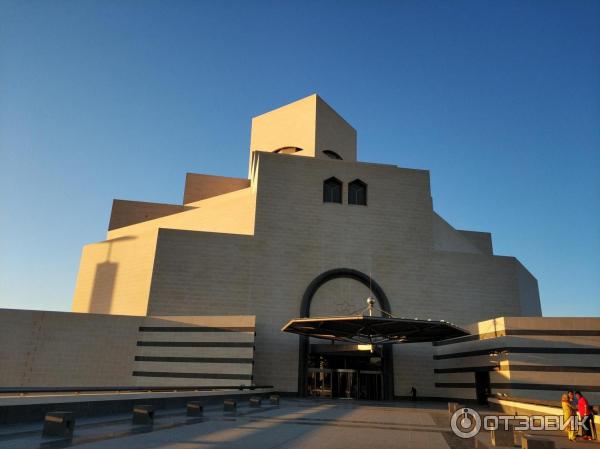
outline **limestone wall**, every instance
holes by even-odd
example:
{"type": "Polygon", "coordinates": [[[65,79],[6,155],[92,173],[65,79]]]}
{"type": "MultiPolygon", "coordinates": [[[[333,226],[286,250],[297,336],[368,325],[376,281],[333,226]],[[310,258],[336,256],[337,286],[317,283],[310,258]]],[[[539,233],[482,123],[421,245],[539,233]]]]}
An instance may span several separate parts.
{"type": "Polygon", "coordinates": [[[230,316],[142,317],[0,309],[0,387],[98,387],[121,386],[235,386],[253,383],[254,324],[255,318],[251,316],[230,316]]]}
{"type": "Polygon", "coordinates": [[[192,173],[187,173],[186,175],[183,204],[188,204],[246,188],[250,186],[250,181],[247,179],[243,179],[192,173]]]}
{"type": "Polygon", "coordinates": [[[181,205],[145,202],[137,201],[122,200],[114,199],[108,229],[111,230],[150,220],[177,213],[187,210],[185,206],[181,205]]]}
{"type": "Polygon", "coordinates": [[[138,315],[143,317],[147,313],[149,293],[156,247],[157,229],[144,232],[127,234],[104,241],[87,245],[83,248],[73,301],[72,311],[107,314],[138,315]]]}
{"type": "Polygon", "coordinates": [[[306,156],[327,159],[328,157],[323,151],[330,150],[347,161],[356,161],[356,130],[351,126],[321,98],[316,95],[312,95],[292,103],[253,118],[250,145],[251,151],[273,152],[285,147],[295,147],[301,150],[292,154],[296,156],[306,156]]]}
{"type": "Polygon", "coordinates": [[[193,203],[189,205],[190,209],[183,212],[119,228],[108,232],[108,240],[87,245],[83,248],[73,302],[72,311],[79,312],[122,314],[142,316],[148,314],[148,301],[155,260],[156,242],[159,229],[174,228],[223,233],[252,234],[254,229],[255,195],[249,187],[244,189],[193,203]]]}
{"type": "Polygon", "coordinates": [[[84,313],[70,313],[1,309],[0,314],[0,358],[2,366],[0,370],[0,387],[55,387],[126,386],[131,385],[132,379],[131,375],[138,327],[144,318],[84,313]]]}

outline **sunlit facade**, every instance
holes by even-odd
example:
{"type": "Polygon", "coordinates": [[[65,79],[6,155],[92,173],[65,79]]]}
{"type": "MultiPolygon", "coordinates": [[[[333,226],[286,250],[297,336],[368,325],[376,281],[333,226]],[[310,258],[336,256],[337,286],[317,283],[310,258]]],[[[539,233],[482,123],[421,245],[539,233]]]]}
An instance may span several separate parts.
{"type": "MultiPolygon", "coordinates": [[[[105,240],[84,246],[71,314],[46,314],[46,322],[63,318],[73,333],[64,337],[85,342],[86,329],[103,329],[122,343],[118,348],[107,346],[102,359],[118,358],[119,374],[106,367],[106,380],[97,374],[93,383],[116,382],[126,385],[183,385],[250,384],[273,385],[278,391],[306,395],[378,399],[408,396],[413,386],[421,397],[476,399],[481,391],[506,390],[515,395],[519,389],[501,388],[504,362],[469,364],[468,355],[456,366],[442,360],[458,360],[460,356],[443,357],[452,345],[409,344],[369,348],[311,340],[308,350],[300,350],[298,336],[281,333],[282,325],[296,317],[350,315],[364,308],[366,298],[371,296],[393,316],[448,321],[479,335],[476,323],[500,317],[533,317],[529,324],[543,330],[537,281],[515,257],[495,255],[490,232],[456,229],[434,210],[429,171],[357,161],[357,132],[316,94],[253,118],[247,179],[187,173],[182,204],[164,204],[115,199],[105,240]]],[[[16,371],[2,383],[29,381],[16,371]]],[[[590,335],[586,344],[600,346],[597,335],[590,335]]],[[[472,338],[469,345],[481,345],[484,339],[472,338]]],[[[591,332],[595,323],[585,323],[583,330],[591,332]]],[[[457,352],[481,351],[479,347],[457,352]]]]}

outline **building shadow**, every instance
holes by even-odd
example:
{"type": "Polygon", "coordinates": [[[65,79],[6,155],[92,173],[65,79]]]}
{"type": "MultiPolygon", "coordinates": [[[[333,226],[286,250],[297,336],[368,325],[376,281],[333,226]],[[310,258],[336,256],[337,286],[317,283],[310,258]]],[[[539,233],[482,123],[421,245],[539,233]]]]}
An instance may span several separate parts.
{"type": "Polygon", "coordinates": [[[89,313],[110,314],[111,310],[118,268],[118,263],[107,260],[96,265],[95,275],[90,296],[89,309],[89,313]]]}
{"type": "Polygon", "coordinates": [[[113,249],[113,245],[118,244],[124,241],[129,241],[137,238],[133,236],[125,236],[106,241],[102,243],[107,245],[107,251],[106,260],[96,265],[93,282],[91,290],[88,311],[89,313],[110,314],[113,302],[118,271],[118,262],[111,261],[111,254],[113,249]]]}

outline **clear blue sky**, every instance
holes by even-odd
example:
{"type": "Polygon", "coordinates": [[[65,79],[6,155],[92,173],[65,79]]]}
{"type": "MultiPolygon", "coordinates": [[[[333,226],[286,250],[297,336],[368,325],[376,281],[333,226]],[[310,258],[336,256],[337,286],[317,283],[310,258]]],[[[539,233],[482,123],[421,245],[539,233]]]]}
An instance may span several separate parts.
{"type": "Polygon", "coordinates": [[[517,256],[538,279],[545,315],[600,315],[600,1],[585,0],[545,1],[270,1],[0,1],[0,307],[69,310],[83,244],[104,239],[113,198],[180,203],[186,171],[246,177],[251,117],[317,91],[359,131],[359,159],[431,170],[434,208],[457,228],[493,232],[496,254],[517,256]]]}

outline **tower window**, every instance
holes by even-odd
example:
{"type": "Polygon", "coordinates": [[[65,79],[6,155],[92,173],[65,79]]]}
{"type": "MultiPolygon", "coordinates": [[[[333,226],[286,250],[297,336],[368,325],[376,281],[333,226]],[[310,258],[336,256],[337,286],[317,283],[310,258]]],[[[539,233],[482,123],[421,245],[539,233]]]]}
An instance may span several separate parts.
{"type": "Polygon", "coordinates": [[[274,151],[275,153],[282,154],[293,154],[299,151],[302,151],[302,148],[294,147],[288,146],[290,147],[282,147],[274,151]]]}
{"type": "Polygon", "coordinates": [[[323,182],[323,202],[336,203],[342,203],[342,182],[336,178],[333,177],[328,179],[323,182]]]}
{"type": "Polygon", "coordinates": [[[342,160],[342,157],[337,153],[333,151],[329,150],[323,150],[322,152],[330,158],[333,159],[342,160]]]}
{"type": "Polygon", "coordinates": [[[363,182],[361,180],[357,179],[348,184],[348,204],[361,205],[367,205],[367,185],[363,182]]]}

